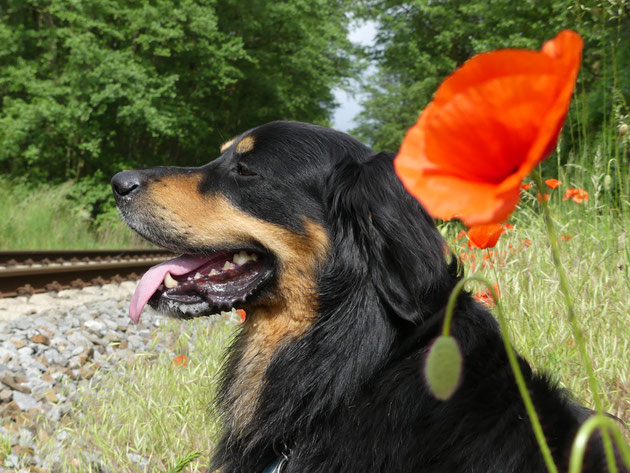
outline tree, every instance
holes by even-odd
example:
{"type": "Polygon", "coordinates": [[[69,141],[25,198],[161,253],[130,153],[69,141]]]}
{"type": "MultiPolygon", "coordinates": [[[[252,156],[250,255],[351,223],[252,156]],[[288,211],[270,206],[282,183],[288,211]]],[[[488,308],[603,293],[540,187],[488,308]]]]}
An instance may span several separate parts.
{"type": "Polygon", "coordinates": [[[347,53],[347,0],[296,0],[291,2],[220,0],[26,0],[5,0],[0,8],[0,169],[14,175],[26,175],[37,180],[75,179],[101,170],[106,177],[123,168],[163,164],[182,165],[204,164],[217,155],[221,143],[247,128],[275,119],[292,119],[327,124],[335,101],[330,91],[353,72],[347,53]]]}
{"type": "MultiPolygon", "coordinates": [[[[368,79],[364,89],[366,99],[363,104],[364,110],[357,119],[358,125],[352,132],[378,149],[397,150],[405,132],[416,120],[421,110],[429,101],[442,80],[472,55],[494,49],[510,47],[539,49],[543,43],[564,28],[577,30],[586,42],[578,90],[589,90],[588,100],[599,102],[597,95],[612,88],[613,65],[620,71],[629,66],[627,52],[630,47],[630,22],[627,15],[628,1],[572,0],[529,0],[518,2],[507,0],[491,0],[484,2],[469,0],[414,0],[407,2],[395,0],[364,0],[359,11],[360,17],[375,21],[378,25],[377,43],[365,52],[378,68],[376,75],[368,79]]],[[[586,126],[592,129],[600,128],[605,116],[613,113],[614,104],[609,95],[604,101],[604,106],[590,107],[586,126]]],[[[615,86],[619,94],[616,103],[628,103],[630,84],[623,74],[618,74],[615,86]]]]}

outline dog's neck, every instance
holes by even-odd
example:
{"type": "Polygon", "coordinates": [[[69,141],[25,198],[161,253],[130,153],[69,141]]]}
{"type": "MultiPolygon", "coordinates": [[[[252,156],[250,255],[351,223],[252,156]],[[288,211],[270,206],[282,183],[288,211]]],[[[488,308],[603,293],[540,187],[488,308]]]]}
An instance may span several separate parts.
{"type": "Polygon", "coordinates": [[[240,435],[246,432],[254,417],[259,404],[265,373],[275,352],[300,336],[307,330],[314,316],[313,298],[306,297],[304,292],[302,297],[291,302],[282,302],[275,306],[258,308],[248,316],[251,320],[245,325],[235,344],[230,363],[234,368],[230,379],[226,379],[223,407],[227,410],[227,415],[232,435],[240,435]]]}

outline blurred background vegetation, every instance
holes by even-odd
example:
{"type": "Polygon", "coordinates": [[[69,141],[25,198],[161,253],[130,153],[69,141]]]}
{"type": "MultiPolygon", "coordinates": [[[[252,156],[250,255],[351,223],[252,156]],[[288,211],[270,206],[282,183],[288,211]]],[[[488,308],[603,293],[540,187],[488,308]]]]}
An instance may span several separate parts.
{"type": "MultiPolygon", "coordinates": [[[[545,163],[550,172],[585,152],[614,158],[608,175],[626,176],[628,139],[619,137],[618,126],[629,122],[630,78],[630,0],[491,0],[484,2],[469,0],[408,1],[382,0],[293,0],[289,2],[224,0],[0,0],[0,159],[1,187],[16,191],[8,194],[10,205],[19,205],[18,197],[37,190],[41,201],[56,199],[60,193],[89,227],[97,230],[114,226],[115,212],[108,185],[109,178],[119,170],[159,165],[200,165],[216,157],[221,143],[244,130],[275,119],[297,120],[330,125],[335,105],[333,90],[340,87],[353,88],[364,100],[352,134],[379,150],[396,150],[407,128],[413,124],[443,78],[475,53],[503,47],[538,48],[565,27],[578,31],[585,40],[584,62],[558,157],[545,163]],[[361,48],[348,41],[348,30],[366,20],[377,25],[375,44],[361,48]]],[[[8,236],[22,231],[6,223],[0,238],[2,248],[18,244],[8,236]]]]}

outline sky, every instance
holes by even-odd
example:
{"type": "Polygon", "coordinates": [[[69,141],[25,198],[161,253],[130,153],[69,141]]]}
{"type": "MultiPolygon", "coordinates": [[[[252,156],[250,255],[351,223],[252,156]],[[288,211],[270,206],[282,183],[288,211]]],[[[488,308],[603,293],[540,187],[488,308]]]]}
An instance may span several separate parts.
{"type": "MultiPolygon", "coordinates": [[[[359,102],[361,97],[357,94],[350,94],[340,89],[336,89],[333,91],[337,101],[340,105],[335,111],[333,118],[333,128],[343,131],[348,131],[356,125],[352,119],[358,114],[361,109],[359,102]]],[[[375,23],[371,22],[367,22],[356,25],[358,26],[349,32],[349,39],[354,43],[362,45],[369,45],[373,44],[376,33],[375,23]]],[[[358,83],[356,89],[358,93],[358,83]]]]}

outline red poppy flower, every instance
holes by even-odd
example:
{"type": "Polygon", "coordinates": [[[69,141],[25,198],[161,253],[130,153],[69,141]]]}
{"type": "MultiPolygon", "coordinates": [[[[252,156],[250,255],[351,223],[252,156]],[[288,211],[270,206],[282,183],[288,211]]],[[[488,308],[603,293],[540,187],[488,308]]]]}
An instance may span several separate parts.
{"type": "Polygon", "coordinates": [[[566,234],[561,236],[560,240],[565,242],[571,240],[574,236],[575,235],[566,234]]]}
{"type": "Polygon", "coordinates": [[[552,40],[545,43],[541,51],[506,49],[478,55],[472,58],[440,85],[432,102],[424,109],[417,122],[407,133],[395,162],[396,171],[408,191],[418,199],[433,217],[444,219],[460,218],[467,226],[504,222],[516,206],[520,196],[519,190],[522,179],[553,150],[566,115],[580,64],[582,41],[578,34],[565,30],[552,40]]]}
{"type": "Polygon", "coordinates": [[[188,357],[185,355],[177,355],[173,360],[173,365],[178,366],[186,367],[188,362],[188,357]]]}
{"type": "Polygon", "coordinates": [[[545,179],[545,183],[549,188],[553,189],[556,189],[562,182],[562,181],[555,179],[547,179],[546,181],[545,179]]]}
{"type": "Polygon", "coordinates": [[[577,203],[582,203],[583,201],[587,201],[589,200],[589,196],[588,192],[582,189],[578,189],[578,193],[572,197],[572,200],[577,203]]]}
{"type": "MultiPolygon", "coordinates": [[[[494,299],[491,291],[487,290],[488,291],[478,292],[473,295],[474,299],[480,302],[489,307],[493,307],[496,302],[494,299]]],[[[497,282],[493,286],[499,298],[500,296],[499,288],[497,282]]]]}
{"type": "Polygon", "coordinates": [[[238,309],[237,311],[236,309],[236,314],[239,315],[241,322],[241,323],[245,322],[246,318],[246,311],[242,309],[238,309]]]}
{"type": "Polygon", "coordinates": [[[529,190],[530,189],[532,184],[530,183],[524,183],[520,185],[521,189],[525,190],[529,190]]]}
{"type": "Polygon", "coordinates": [[[566,190],[564,195],[563,197],[563,201],[565,201],[572,197],[578,193],[578,189],[574,188],[570,188],[566,190]]]}
{"type": "Polygon", "coordinates": [[[545,203],[546,202],[549,200],[550,196],[548,193],[545,193],[541,195],[539,192],[537,195],[537,200],[540,202],[542,202],[544,198],[545,203]]]}
{"type": "Polygon", "coordinates": [[[565,201],[571,199],[577,203],[582,203],[589,200],[589,196],[588,192],[582,189],[576,188],[569,188],[565,193],[563,199],[565,201]]]}
{"type": "Polygon", "coordinates": [[[490,224],[488,225],[480,225],[470,228],[467,233],[469,240],[476,248],[483,249],[494,247],[503,231],[503,226],[498,224],[490,224]]]}

